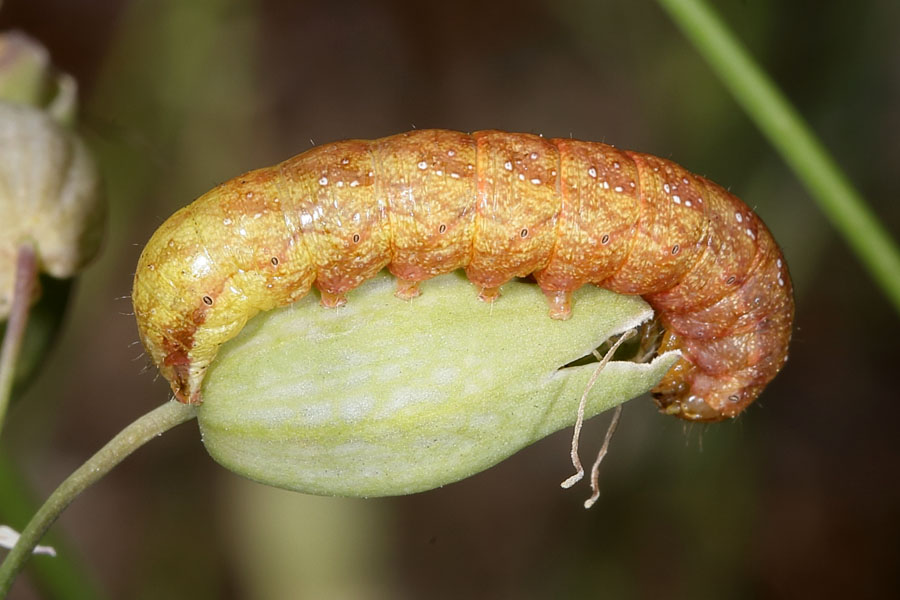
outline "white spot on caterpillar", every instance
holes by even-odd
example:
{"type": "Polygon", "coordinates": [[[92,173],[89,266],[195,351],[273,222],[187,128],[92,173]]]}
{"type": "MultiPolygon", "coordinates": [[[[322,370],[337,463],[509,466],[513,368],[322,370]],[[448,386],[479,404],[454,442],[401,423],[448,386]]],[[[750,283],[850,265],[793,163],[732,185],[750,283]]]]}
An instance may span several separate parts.
{"type": "Polygon", "coordinates": [[[613,167],[614,169],[618,169],[620,168],[620,164],[618,161],[614,161],[613,163],[613,167]]]}
{"type": "Polygon", "coordinates": [[[590,167],[588,171],[588,173],[590,177],[595,178],[597,177],[597,172],[595,168],[594,167],[590,167]]]}
{"type": "Polygon", "coordinates": [[[630,180],[629,185],[631,188],[635,188],[636,186],[635,182],[630,180]]]}
{"type": "Polygon", "coordinates": [[[231,225],[232,224],[232,220],[230,218],[227,218],[223,219],[223,224],[227,226],[231,225]]]}
{"type": "Polygon", "coordinates": [[[466,165],[467,170],[472,170],[474,167],[471,163],[466,165]]]}
{"type": "Polygon", "coordinates": [[[420,161],[417,165],[420,170],[425,170],[427,167],[427,163],[424,161],[420,161]]]}
{"type": "Polygon", "coordinates": [[[530,155],[530,157],[532,160],[536,160],[538,158],[538,154],[536,152],[532,152],[530,155]]]}
{"type": "Polygon", "coordinates": [[[689,180],[685,177],[684,178],[683,176],[682,181],[684,184],[689,184],[689,180]]]}
{"type": "Polygon", "coordinates": [[[680,204],[681,202],[680,196],[678,195],[673,195],[672,199],[676,204],[680,204]]]}
{"type": "Polygon", "coordinates": [[[685,206],[690,207],[692,206],[692,204],[691,200],[686,200],[685,202],[685,206]]]}
{"type": "Polygon", "coordinates": [[[782,260],[780,258],[776,260],[776,266],[779,268],[781,268],[783,264],[782,260]]]}
{"type": "Polygon", "coordinates": [[[539,185],[541,182],[542,181],[538,178],[534,178],[530,180],[532,184],[539,185]]]}
{"type": "Polygon", "coordinates": [[[307,213],[302,213],[300,216],[301,226],[303,227],[307,227],[312,224],[313,219],[311,215],[307,213]]]}
{"type": "Polygon", "coordinates": [[[457,173],[454,172],[450,174],[451,178],[455,179],[459,179],[460,177],[461,176],[457,173]]]}
{"type": "Polygon", "coordinates": [[[669,194],[671,190],[671,189],[668,183],[666,183],[663,185],[663,189],[666,194],[669,194]]]}
{"type": "Polygon", "coordinates": [[[335,184],[340,188],[343,187],[344,183],[343,181],[339,181],[335,184]]]}
{"type": "Polygon", "coordinates": [[[318,182],[321,186],[325,186],[328,184],[328,180],[327,177],[324,176],[320,178],[318,182]]]}
{"type": "Polygon", "coordinates": [[[755,240],[757,238],[756,237],[754,233],[751,229],[748,228],[744,231],[746,231],[746,233],[750,238],[755,240]]]}
{"type": "Polygon", "coordinates": [[[621,186],[615,186],[614,190],[619,193],[623,192],[624,190],[625,189],[621,186]]]}
{"type": "Polygon", "coordinates": [[[608,181],[606,181],[604,180],[601,184],[604,189],[609,189],[610,187],[608,181]]]}
{"type": "Polygon", "coordinates": [[[450,158],[451,157],[455,156],[455,151],[451,149],[452,150],[448,150],[447,154],[450,158]]]}
{"type": "Polygon", "coordinates": [[[779,285],[780,286],[784,286],[784,281],[780,275],[777,280],[779,285]]]}
{"type": "Polygon", "coordinates": [[[519,173],[518,178],[520,181],[524,181],[525,180],[525,176],[523,173],[519,173]]]}
{"type": "Polygon", "coordinates": [[[359,184],[358,180],[354,180],[350,182],[350,187],[357,187],[359,184]]]}
{"type": "Polygon", "coordinates": [[[742,223],[743,219],[743,216],[738,212],[735,213],[735,218],[738,223],[742,223]]]}
{"type": "Polygon", "coordinates": [[[504,164],[504,168],[508,171],[512,171],[513,167],[511,162],[510,161],[506,161],[504,164]]]}
{"type": "Polygon", "coordinates": [[[441,176],[443,176],[443,170],[437,170],[436,173],[436,175],[441,176]]]}
{"type": "Polygon", "coordinates": [[[556,177],[557,173],[558,172],[554,169],[552,170],[551,171],[551,176],[556,177]]]}
{"type": "Polygon", "coordinates": [[[349,159],[347,158],[343,158],[341,162],[341,164],[345,165],[349,164],[349,159]]]}

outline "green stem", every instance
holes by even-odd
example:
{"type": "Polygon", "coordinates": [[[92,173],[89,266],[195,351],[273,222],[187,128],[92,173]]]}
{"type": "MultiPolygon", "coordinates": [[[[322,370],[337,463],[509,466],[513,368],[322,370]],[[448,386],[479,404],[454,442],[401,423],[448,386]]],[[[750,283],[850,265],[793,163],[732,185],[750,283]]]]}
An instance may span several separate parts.
{"type": "Polygon", "coordinates": [[[0,598],[4,598],[9,591],[15,577],[22,568],[43,535],[68,505],[84,490],[102,477],[134,451],[148,441],[170,429],[195,417],[196,413],[195,407],[172,400],[141,417],[125,428],[65,480],[52,494],[27,525],[18,542],[0,566],[0,598]]]}
{"type": "Polygon", "coordinates": [[[835,227],[843,236],[900,313],[900,249],[804,121],[721,21],[702,0],[658,0],[707,61],[736,99],[799,177],[835,227]]]}
{"type": "Polygon", "coordinates": [[[37,279],[37,261],[33,247],[28,243],[23,243],[17,253],[15,284],[9,315],[0,353],[0,432],[2,432],[6,412],[10,401],[17,363],[25,333],[31,300],[37,279]]]}

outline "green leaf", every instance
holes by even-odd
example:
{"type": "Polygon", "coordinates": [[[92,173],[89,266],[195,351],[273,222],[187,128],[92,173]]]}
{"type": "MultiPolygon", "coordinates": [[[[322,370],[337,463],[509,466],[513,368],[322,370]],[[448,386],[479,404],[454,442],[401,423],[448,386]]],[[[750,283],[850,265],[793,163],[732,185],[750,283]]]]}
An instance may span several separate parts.
{"type": "MultiPolygon", "coordinates": [[[[653,312],[640,298],[622,296],[587,285],[574,294],[574,316],[566,322],[549,319],[543,294],[536,285],[516,282],[503,286],[503,296],[492,305],[477,301],[475,288],[460,274],[450,274],[422,283],[422,296],[408,303],[394,298],[392,277],[381,275],[350,294],[348,305],[334,311],[321,308],[314,293],[290,307],[258,315],[236,338],[224,345],[207,375],[198,417],[205,446],[214,459],[234,472],[266,484],[314,494],[352,496],[375,496],[405,494],[434,488],[478,473],[547,435],[574,423],[579,400],[596,365],[559,368],[589,353],[603,341],[650,318],[653,312]]],[[[609,362],[590,392],[586,413],[587,418],[650,390],[678,357],[669,353],[649,364],[609,362]]]]}

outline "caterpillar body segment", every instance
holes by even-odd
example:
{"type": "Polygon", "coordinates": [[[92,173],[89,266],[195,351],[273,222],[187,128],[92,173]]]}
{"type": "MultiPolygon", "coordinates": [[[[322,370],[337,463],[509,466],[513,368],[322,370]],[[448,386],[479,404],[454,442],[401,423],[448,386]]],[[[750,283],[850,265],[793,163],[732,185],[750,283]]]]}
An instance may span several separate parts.
{"type": "Polygon", "coordinates": [[[735,416],[754,400],[785,362],[794,313],[790,279],[780,250],[763,223],[745,204],[717,185],[664,159],[602,144],[493,131],[470,134],[443,130],[418,130],[372,141],[352,140],[318,146],[275,166],[255,170],[223,183],[172,216],[154,234],[141,255],[135,277],[133,298],[141,339],[180,401],[199,403],[202,380],[220,345],[235,335],[254,314],[294,302],[316,285],[326,307],[346,303],[347,293],[386,266],[398,279],[397,296],[415,298],[419,281],[463,267],[483,300],[496,299],[501,285],[514,277],[533,275],[548,298],[551,317],[566,318],[571,310],[571,292],[588,282],[620,293],[641,295],[654,307],[666,332],[661,349],[681,349],[682,358],[653,392],[663,411],[688,419],[713,421],[735,416]]]}

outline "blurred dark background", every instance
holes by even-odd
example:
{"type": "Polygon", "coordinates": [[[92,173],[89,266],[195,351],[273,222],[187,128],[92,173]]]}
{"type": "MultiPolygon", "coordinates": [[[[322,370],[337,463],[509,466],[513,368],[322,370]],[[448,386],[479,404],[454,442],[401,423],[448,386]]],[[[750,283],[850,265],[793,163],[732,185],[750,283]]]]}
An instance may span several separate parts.
{"type": "MultiPolygon", "coordinates": [[[[129,300],[132,272],[143,243],[168,215],[220,181],[322,143],[348,137],[377,137],[417,127],[496,128],[603,141],[668,157],[729,187],[759,212],[782,244],[795,280],[798,313],[790,362],[758,403],[735,423],[690,427],[657,414],[648,398],[629,403],[602,472],[602,498],[589,513],[580,508],[587,489],[560,490],[557,483],[569,475],[568,432],[559,433],[469,480],[415,496],[370,501],[316,498],[269,489],[239,479],[208,459],[192,422],[144,448],[74,503],[58,524],[96,585],[113,598],[525,598],[606,596],[620,598],[888,597],[900,593],[900,450],[895,375],[900,319],[794,177],[654,1],[458,0],[454,3],[260,0],[4,0],[0,29],[20,28],[46,44],[58,66],[76,76],[82,93],[81,130],[102,165],[111,213],[104,251],[80,280],[64,334],[38,381],[10,414],[3,440],[41,497],[123,426],[168,398],[168,389],[142,359],[129,300]]],[[[713,4],[822,138],[896,239],[900,234],[900,41],[900,4],[893,0],[859,3],[763,0],[716,0],[713,4]]],[[[597,450],[605,427],[604,416],[589,425],[583,456],[597,450]]],[[[21,599],[38,596],[30,583],[15,588],[21,599]]]]}

